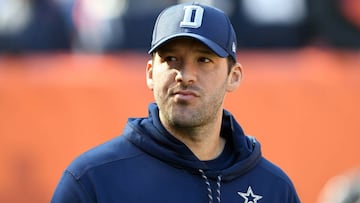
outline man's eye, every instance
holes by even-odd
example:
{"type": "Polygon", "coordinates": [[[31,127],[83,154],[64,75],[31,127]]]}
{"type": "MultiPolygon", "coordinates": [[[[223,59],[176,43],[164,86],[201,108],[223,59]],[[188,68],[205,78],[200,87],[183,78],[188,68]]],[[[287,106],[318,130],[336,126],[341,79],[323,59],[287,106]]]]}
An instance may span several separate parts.
{"type": "Polygon", "coordinates": [[[205,57],[201,57],[200,59],[199,57],[199,62],[208,63],[212,61],[210,59],[205,57]]]}
{"type": "Polygon", "coordinates": [[[167,56],[167,58],[166,56],[164,60],[168,62],[175,61],[176,61],[176,57],[172,56],[167,56]]]}

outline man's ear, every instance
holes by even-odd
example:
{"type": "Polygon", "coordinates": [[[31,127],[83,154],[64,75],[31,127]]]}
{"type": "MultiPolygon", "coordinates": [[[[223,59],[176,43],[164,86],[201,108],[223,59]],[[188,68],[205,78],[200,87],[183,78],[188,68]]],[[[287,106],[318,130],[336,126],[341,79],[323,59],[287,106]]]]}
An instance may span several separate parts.
{"type": "Polygon", "coordinates": [[[146,71],[146,81],[147,85],[150,90],[153,90],[153,64],[152,60],[150,60],[147,62],[146,71]]]}
{"type": "Polygon", "coordinates": [[[230,92],[231,92],[237,89],[239,86],[242,79],[243,73],[243,69],[241,64],[239,63],[235,63],[231,69],[231,70],[228,77],[227,86],[227,91],[230,92]]]}

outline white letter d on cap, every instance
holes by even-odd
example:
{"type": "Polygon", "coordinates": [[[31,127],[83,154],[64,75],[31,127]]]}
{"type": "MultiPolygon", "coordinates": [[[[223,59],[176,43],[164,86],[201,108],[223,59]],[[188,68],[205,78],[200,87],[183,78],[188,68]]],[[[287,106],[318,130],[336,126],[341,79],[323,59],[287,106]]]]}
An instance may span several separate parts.
{"type": "Polygon", "coordinates": [[[202,23],[204,9],[202,7],[194,5],[187,5],[189,6],[184,6],[184,17],[181,23],[180,22],[180,27],[183,27],[196,28],[200,27],[202,23]]]}

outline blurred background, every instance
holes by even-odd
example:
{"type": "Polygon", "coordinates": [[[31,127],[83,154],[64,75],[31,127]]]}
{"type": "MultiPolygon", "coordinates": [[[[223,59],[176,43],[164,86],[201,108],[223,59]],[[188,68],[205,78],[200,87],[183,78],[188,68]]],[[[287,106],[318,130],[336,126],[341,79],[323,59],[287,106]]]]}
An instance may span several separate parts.
{"type": "MultiPolygon", "coordinates": [[[[150,45],[153,25],[159,12],[167,6],[184,1],[172,0],[0,0],[0,163],[0,202],[18,203],[23,202],[37,203],[48,202],[63,171],[74,158],[86,150],[121,134],[128,117],[147,116],[147,104],[154,100],[145,83],[145,66],[148,59],[147,50],[150,45]]],[[[197,1],[213,5],[223,10],[229,15],[238,35],[238,60],[244,67],[244,80],[239,90],[228,95],[225,107],[231,111],[242,125],[246,133],[253,135],[261,142],[264,155],[284,169],[292,179],[303,203],[316,203],[326,184],[331,178],[360,165],[360,106],[360,0],[245,0],[197,1]]]]}

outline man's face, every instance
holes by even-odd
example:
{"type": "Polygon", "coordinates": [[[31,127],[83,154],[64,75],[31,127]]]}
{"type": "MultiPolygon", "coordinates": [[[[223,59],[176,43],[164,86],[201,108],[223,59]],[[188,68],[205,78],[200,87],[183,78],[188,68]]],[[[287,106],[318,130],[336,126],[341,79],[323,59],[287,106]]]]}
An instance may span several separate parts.
{"type": "Polygon", "coordinates": [[[149,61],[147,68],[147,82],[148,86],[153,92],[155,100],[159,108],[161,121],[166,127],[179,128],[189,128],[198,127],[213,122],[222,115],[223,101],[226,92],[235,90],[233,82],[241,79],[241,67],[236,71],[232,71],[228,75],[228,63],[226,58],[222,58],[218,56],[207,47],[196,40],[188,38],[178,38],[167,43],[158,49],[154,56],[152,61],[149,61]]]}

